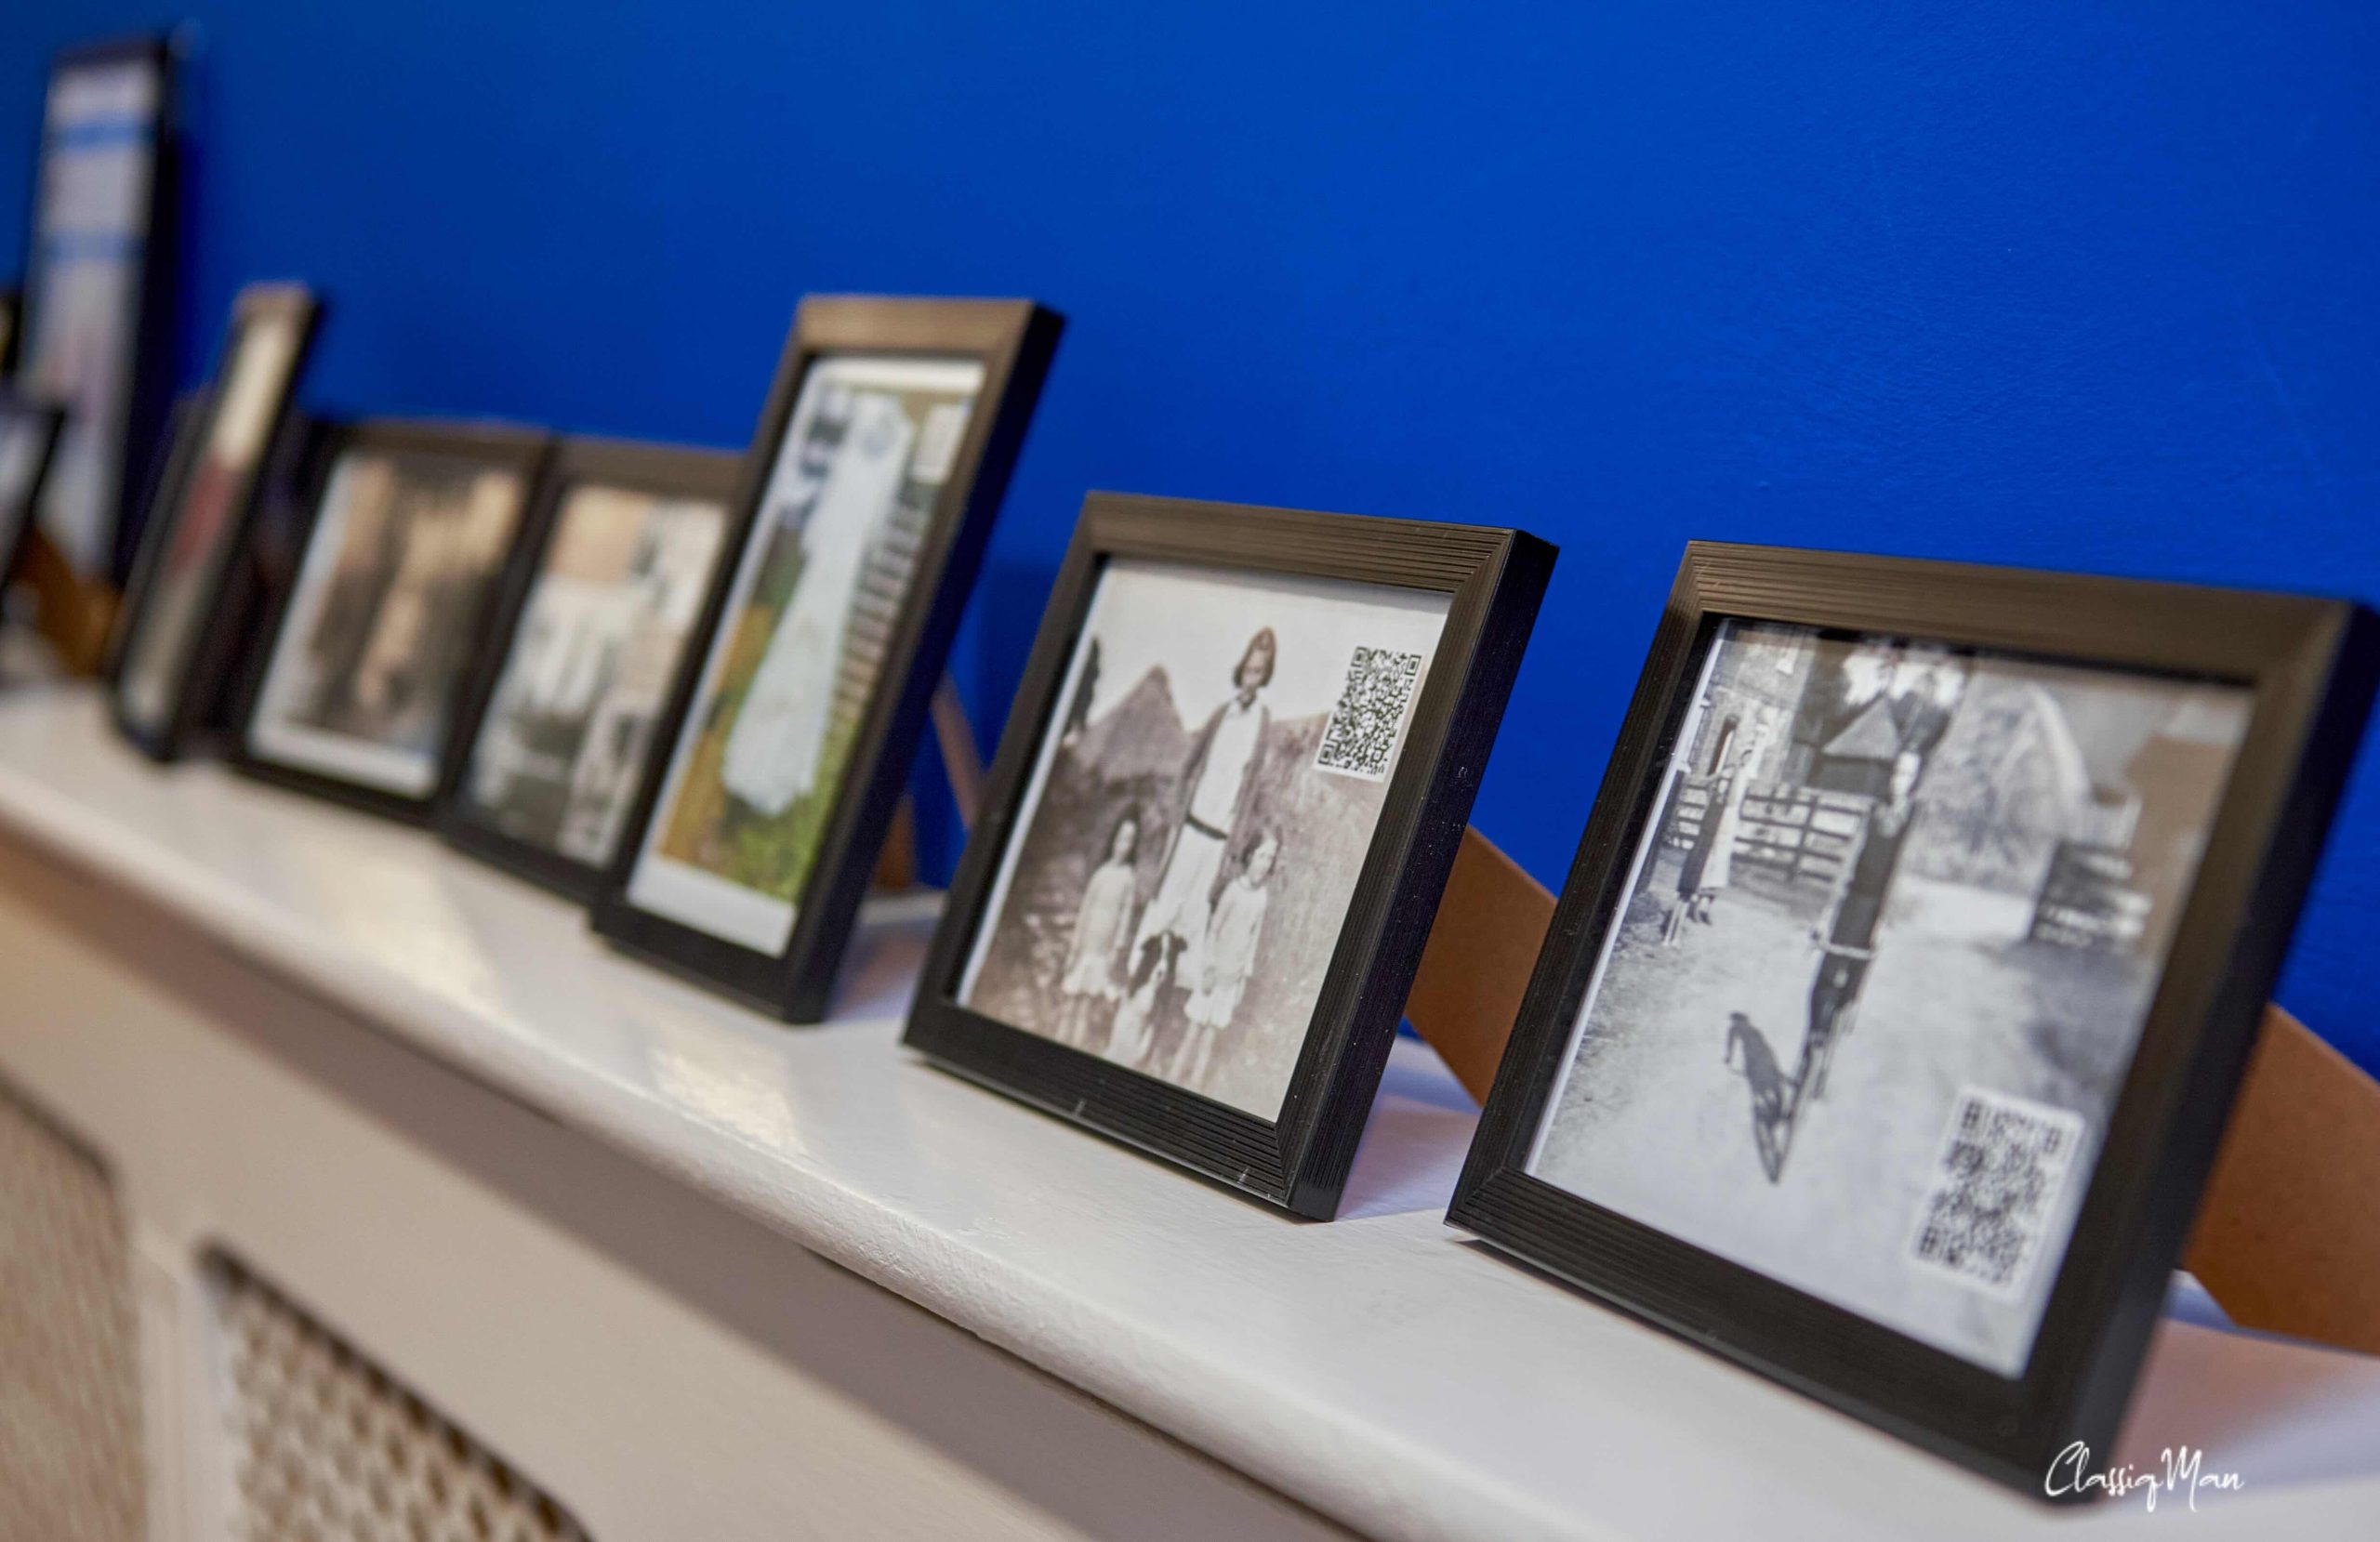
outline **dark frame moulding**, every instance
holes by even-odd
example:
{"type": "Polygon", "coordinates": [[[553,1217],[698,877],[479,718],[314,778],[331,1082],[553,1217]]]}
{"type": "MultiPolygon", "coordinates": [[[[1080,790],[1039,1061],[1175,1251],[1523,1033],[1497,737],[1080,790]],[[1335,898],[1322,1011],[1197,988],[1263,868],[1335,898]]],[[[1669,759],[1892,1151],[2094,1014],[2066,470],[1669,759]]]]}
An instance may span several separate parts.
{"type": "MultiPolygon", "coordinates": [[[[237,734],[253,680],[268,658],[271,639],[267,630],[301,562],[311,510],[307,498],[326,473],[342,423],[293,407],[266,459],[248,538],[238,554],[238,567],[227,592],[226,608],[237,608],[243,618],[225,679],[206,728],[211,743],[227,750],[237,734]]],[[[192,391],[180,405],[194,418],[204,408],[204,392],[192,391]]],[[[177,455],[194,449],[177,444],[177,455]]]]}
{"type": "MultiPolygon", "coordinates": [[[[489,707],[517,640],[519,626],[536,589],[564,507],[576,488],[594,486],[719,504],[721,537],[704,592],[707,594],[721,566],[733,556],[726,535],[744,475],[745,456],[735,452],[570,436],[560,441],[533,496],[521,538],[522,559],[508,573],[491,621],[487,666],[472,677],[454,724],[455,752],[449,757],[431,818],[441,837],[457,849],[583,903],[591,900],[609,871],[609,864],[593,864],[512,836],[481,816],[463,789],[489,707]]],[[[689,626],[680,660],[700,649],[699,626],[689,626]]],[[[658,724],[645,752],[648,760],[663,747],[658,724]]],[[[624,825],[622,843],[636,833],[624,825]]]]}
{"type": "MultiPolygon", "coordinates": [[[[162,453],[153,458],[143,499],[143,541],[151,525],[167,517],[167,511],[178,506],[186,480],[203,444],[201,430],[209,419],[215,384],[210,378],[178,394],[170,405],[161,431],[162,453]]],[[[127,631],[127,618],[143,581],[138,559],[124,599],[113,618],[97,677],[103,685],[112,688],[120,671],[127,631]]]]}
{"type": "Polygon", "coordinates": [[[14,521],[13,530],[0,525],[0,592],[4,592],[13,578],[37,518],[40,495],[62,428],[64,413],[53,404],[27,399],[11,387],[0,383],[0,415],[33,424],[39,442],[33,459],[22,508],[0,510],[0,521],[14,521]]]}
{"type": "Polygon", "coordinates": [[[1995,1480],[2041,1496],[2051,1459],[2079,1440],[2103,1459],[2111,1449],[2278,969],[2380,676],[2380,632],[2371,613],[2347,601],[1883,558],[1698,543],[1688,547],[1458,1185],[1448,1222],[1615,1306],[1995,1480]],[[2038,658],[2238,683],[2254,692],[2251,718],[2023,1375],[2011,1379],[1532,1178],[1526,1166],[1608,929],[1622,911],[1632,856],[1656,810],[1655,784],[1687,710],[1700,661],[1721,619],[1766,621],[1993,650],[2038,658]]]}
{"type": "Polygon", "coordinates": [[[622,845],[594,903],[594,928],[613,944],[791,1022],[816,1022],[826,1014],[843,956],[939,679],[1064,325],[1060,315],[1031,301],[813,296],[802,300],[751,444],[724,554],[663,718],[622,845]],[[756,534],[768,480],[812,364],[827,356],[853,354],[973,360],[985,367],[983,387],[940,495],[809,876],[795,902],[794,929],[783,953],[767,955],[634,905],[628,887],[744,559],[756,534]]]}
{"type": "Polygon", "coordinates": [[[158,761],[175,760],[212,724],[253,613],[244,568],[262,493],[324,316],[320,297],[302,284],[265,283],[245,286],[237,297],[214,381],[192,399],[161,468],[133,573],[101,672],[110,689],[111,716],[118,731],[145,755],[158,761]],[[153,728],[135,723],[125,708],[120,674],[145,621],[156,572],[180,526],[185,500],[194,485],[224,398],[221,389],[252,327],[276,323],[295,324],[298,341],[253,462],[234,484],[212,569],[204,578],[197,622],[176,678],[169,683],[166,718],[153,728]]]}
{"type": "Polygon", "coordinates": [[[917,990],[904,1041],[947,1069],[1306,1219],[1329,1219],[1336,1209],[1554,562],[1554,547],[1519,531],[1093,493],[1073,536],[990,774],[983,811],[956,875],[917,990]],[[980,926],[1100,576],[1109,558],[1142,558],[1193,566],[1333,579],[1448,594],[1448,615],[1277,1120],[1268,1120],[974,1011],[957,1001],[959,982],[980,926]]]}
{"type": "Polygon", "coordinates": [[[70,70],[134,62],[152,65],[160,88],[152,138],[152,173],[145,209],[141,278],[133,322],[133,363],[126,388],[116,461],[113,506],[104,511],[106,542],[103,573],[81,574],[84,578],[128,579],[137,550],[139,525],[165,415],[172,398],[174,294],[178,281],[180,106],[178,74],[179,56],[170,36],[154,33],[70,46],[53,55],[41,100],[34,141],[43,150],[33,176],[33,198],[16,330],[18,359],[37,323],[41,283],[40,221],[48,173],[47,96],[60,76],[70,70]]]}
{"type": "Polygon", "coordinates": [[[398,419],[367,419],[326,426],[302,503],[304,530],[288,580],[272,595],[258,649],[244,679],[227,757],[234,770],[253,778],[409,824],[428,824],[437,787],[444,783],[457,741],[450,716],[431,791],[416,797],[259,757],[251,747],[251,737],[282,631],[288,623],[308,552],[322,532],[322,503],[349,453],[414,455],[476,461],[490,469],[511,472],[522,481],[522,503],[511,539],[471,628],[474,640],[464,652],[456,701],[458,705],[473,671],[483,666],[494,599],[512,582],[525,551],[520,534],[553,439],[546,430],[510,425],[398,419]]]}

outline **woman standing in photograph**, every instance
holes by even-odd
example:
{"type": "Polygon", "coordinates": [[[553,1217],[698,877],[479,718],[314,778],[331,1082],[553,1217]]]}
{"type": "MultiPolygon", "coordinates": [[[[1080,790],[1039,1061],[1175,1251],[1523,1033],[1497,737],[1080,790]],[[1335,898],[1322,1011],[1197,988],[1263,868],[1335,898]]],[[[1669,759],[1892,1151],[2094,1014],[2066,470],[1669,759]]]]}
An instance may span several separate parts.
{"type": "Polygon", "coordinates": [[[1183,778],[1183,804],[1156,894],[1142,919],[1134,943],[1131,988],[1117,1018],[1115,1038],[1119,1053],[1131,1061],[1144,1057],[1154,1046],[1153,1021],[1162,993],[1181,978],[1196,979],[1226,853],[1242,817],[1271,716],[1260,699],[1275,672],[1278,643],[1268,626],[1251,637],[1233,672],[1234,694],[1212,713],[1195,741],[1183,778]]]}

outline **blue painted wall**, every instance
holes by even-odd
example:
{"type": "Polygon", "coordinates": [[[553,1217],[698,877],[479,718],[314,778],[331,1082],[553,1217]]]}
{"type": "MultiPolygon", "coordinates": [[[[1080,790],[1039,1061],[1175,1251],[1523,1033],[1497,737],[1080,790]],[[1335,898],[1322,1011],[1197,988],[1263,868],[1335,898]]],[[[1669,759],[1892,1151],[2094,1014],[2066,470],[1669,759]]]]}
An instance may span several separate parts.
{"type": "MultiPolygon", "coordinates": [[[[198,373],[232,291],[250,277],[306,276],[337,299],[311,391],[325,409],[513,415],[579,429],[734,443],[746,438],[795,298],[810,288],[1038,295],[1074,321],[1012,497],[959,665],[980,726],[997,725],[1082,491],[1091,486],[1529,526],[1566,550],[1479,811],[1480,824],[1551,882],[1564,872],[1683,541],[1700,535],[2380,595],[2380,10],[2323,0],[2279,10],[2180,0],[1985,7],[1624,1],[1580,6],[802,4],[337,5],[220,0],[195,6],[186,369],[198,373]]],[[[2367,756],[2296,944],[2281,999],[2370,1066],[2380,1062],[2380,768],[2367,756]]],[[[54,0],[0,8],[0,119],[23,134],[0,162],[0,249],[20,248],[42,61],[58,44],[154,23],[152,4],[54,0]]]]}

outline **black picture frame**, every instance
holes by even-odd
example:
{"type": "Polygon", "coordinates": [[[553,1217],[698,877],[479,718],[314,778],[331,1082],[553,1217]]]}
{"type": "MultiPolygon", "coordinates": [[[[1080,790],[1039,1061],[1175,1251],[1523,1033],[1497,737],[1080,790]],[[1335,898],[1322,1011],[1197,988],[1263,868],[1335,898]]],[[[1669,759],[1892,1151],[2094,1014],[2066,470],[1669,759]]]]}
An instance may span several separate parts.
{"type": "Polygon", "coordinates": [[[2380,678],[2380,633],[2370,612],[2347,601],[1876,557],[1697,543],[1687,548],[1455,1193],[1448,1223],[1608,1303],[1999,1482],[2043,1496],[2051,1461],[2077,1441],[2108,1460],[2303,896],[2380,678]],[[2072,1232],[2021,1376],[2011,1378],[1579,1197],[1528,1173],[1530,1153],[1609,929],[1627,904],[1633,859],[1662,801],[1660,781],[1718,624],[1728,619],[1834,629],[2162,676],[2232,682],[2254,693],[2249,719],[2072,1232]]]}
{"type": "Polygon", "coordinates": [[[13,581],[36,519],[41,489],[49,468],[63,422],[63,413],[54,405],[30,400],[9,387],[0,385],[0,419],[6,419],[11,428],[31,433],[33,447],[23,494],[13,505],[0,506],[0,595],[13,581]]]}
{"type": "Polygon", "coordinates": [[[242,577],[260,493],[290,415],[324,312],[319,295],[299,283],[249,284],[236,297],[215,381],[193,402],[173,440],[103,672],[110,687],[112,718],[118,731],[144,754],[160,762],[176,759],[215,721],[244,636],[253,619],[242,577]],[[294,330],[295,348],[267,411],[266,428],[251,464],[238,470],[229,488],[221,541],[200,582],[199,622],[167,691],[165,719],[151,726],[135,720],[122,689],[124,669],[150,620],[157,578],[183,519],[226,398],[224,388],[252,329],[281,325],[294,330]]]}
{"type": "Polygon", "coordinates": [[[426,824],[455,751],[454,718],[450,713],[430,786],[418,797],[352,781],[258,753],[253,739],[281,639],[304,591],[301,575],[313,542],[323,537],[323,505],[341,464],[351,454],[411,455],[469,462],[519,478],[522,501],[509,542],[470,624],[454,699],[458,705],[469,692],[474,672],[487,668],[487,636],[496,598],[515,581],[524,553],[520,534],[553,439],[544,429],[508,425],[381,418],[333,425],[321,432],[303,503],[304,530],[295,568],[272,596],[252,666],[245,672],[227,759],[236,771],[249,777],[405,823],[426,824]]]}
{"type": "Polygon", "coordinates": [[[1063,329],[1063,317],[1035,301],[813,296],[802,300],[752,442],[728,546],[671,701],[620,852],[593,905],[594,927],[612,943],[791,1022],[815,1022],[826,1014],[851,930],[901,793],[931,702],[1063,329]],[[737,573],[760,525],[768,482],[812,366],[823,359],[851,355],[971,361],[983,365],[983,382],[932,514],[809,876],[797,900],[793,933],[780,953],[760,952],[634,904],[628,890],[707,670],[707,655],[733,600],[737,573]]]}
{"type": "MultiPolygon", "coordinates": [[[[722,536],[704,593],[715,586],[718,568],[732,555],[727,534],[736,496],[743,487],[746,456],[728,451],[573,437],[560,441],[533,498],[522,537],[523,558],[509,574],[491,624],[489,654],[494,666],[476,676],[456,721],[456,745],[432,818],[439,834],[456,848],[580,903],[591,901],[613,864],[585,863],[565,852],[522,839],[490,822],[464,791],[480,736],[526,610],[536,592],[562,515],[575,489],[593,486],[719,504],[722,536]]],[[[689,628],[679,661],[698,650],[704,639],[698,626],[689,628]]],[[[658,723],[644,754],[648,761],[666,746],[658,723]]],[[[624,825],[621,845],[636,833],[624,825]]],[[[641,790],[646,776],[641,770],[635,783],[641,790]]]]}
{"type": "Polygon", "coordinates": [[[72,72],[138,64],[154,72],[158,96],[149,125],[151,176],[143,206],[141,271],[136,294],[129,367],[117,412],[112,492],[102,499],[103,552],[99,570],[84,575],[119,583],[127,578],[136,555],[152,460],[161,450],[161,430],[172,395],[175,295],[178,283],[180,110],[177,50],[169,35],[156,33],[71,46],[52,57],[38,133],[41,153],[36,168],[14,365],[20,373],[34,365],[33,342],[40,335],[46,270],[42,218],[55,173],[46,114],[50,92],[72,72]]]}
{"type": "Polygon", "coordinates": [[[983,811],[952,884],[914,999],[903,1041],[938,1064],[1030,1104],[1190,1169],[1292,1214],[1319,1220],[1333,1217],[1556,554],[1553,546],[1519,531],[1096,493],[1089,497],[1059,575],[987,783],[983,811]],[[1257,574],[1331,579],[1448,595],[1448,608],[1278,1119],[1269,1120],[961,1006],[959,984],[1019,815],[1101,575],[1112,559],[1135,559],[1257,574]]]}
{"type": "Polygon", "coordinates": [[[298,574],[312,510],[312,496],[329,471],[345,423],[292,408],[269,455],[249,533],[225,598],[225,606],[245,616],[207,731],[220,743],[229,745],[237,734],[272,648],[271,626],[298,574]]]}
{"type": "MultiPolygon", "coordinates": [[[[180,497],[191,468],[198,455],[214,392],[211,379],[178,393],[169,406],[162,430],[164,451],[152,460],[142,497],[144,539],[150,526],[163,520],[180,497]]],[[[117,607],[97,676],[102,686],[113,688],[121,667],[133,592],[141,584],[137,558],[134,573],[127,584],[126,602],[117,607]]]]}

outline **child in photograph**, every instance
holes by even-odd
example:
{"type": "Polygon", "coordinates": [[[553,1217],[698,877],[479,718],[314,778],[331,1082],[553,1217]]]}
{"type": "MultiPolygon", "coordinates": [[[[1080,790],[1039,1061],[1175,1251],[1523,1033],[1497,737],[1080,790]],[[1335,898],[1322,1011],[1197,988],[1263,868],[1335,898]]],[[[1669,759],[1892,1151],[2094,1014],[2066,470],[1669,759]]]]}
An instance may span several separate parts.
{"type": "Polygon", "coordinates": [[[1129,812],[1117,821],[1111,834],[1106,858],[1087,882],[1076,916],[1066,965],[1058,987],[1061,999],[1057,1035],[1061,1041],[1097,1054],[1103,1047],[1108,1025],[1104,1020],[1124,995],[1121,971],[1131,934],[1137,894],[1135,864],[1139,843],[1139,822],[1129,812]]]}
{"type": "Polygon", "coordinates": [[[1173,1066],[1174,1080],[1192,1087],[1203,1085],[1218,1040],[1230,1025],[1255,969],[1260,938],[1268,905],[1267,883],[1277,863],[1279,844],[1277,837],[1266,831],[1248,852],[1242,871],[1224,886],[1214,905],[1202,955],[1197,982],[1183,1009],[1189,1026],[1173,1066]]]}

